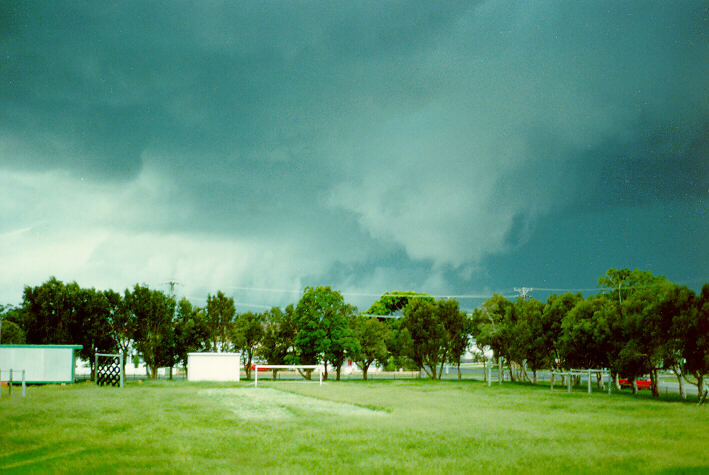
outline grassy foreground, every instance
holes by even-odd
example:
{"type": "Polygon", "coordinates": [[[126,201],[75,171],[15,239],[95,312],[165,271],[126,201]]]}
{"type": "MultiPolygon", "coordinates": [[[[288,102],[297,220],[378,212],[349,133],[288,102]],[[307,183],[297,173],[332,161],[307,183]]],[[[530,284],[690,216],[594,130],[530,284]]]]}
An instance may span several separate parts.
{"type": "Polygon", "coordinates": [[[9,401],[5,387],[0,402],[0,471],[94,472],[99,471],[274,472],[586,472],[709,471],[709,407],[689,403],[658,401],[624,395],[550,393],[548,386],[537,387],[509,384],[488,388],[484,383],[472,381],[413,381],[332,382],[322,385],[293,382],[267,383],[254,388],[247,383],[223,385],[164,381],[152,383],[131,382],[125,389],[100,388],[88,383],[63,386],[32,386],[23,400],[17,390],[9,401]]]}

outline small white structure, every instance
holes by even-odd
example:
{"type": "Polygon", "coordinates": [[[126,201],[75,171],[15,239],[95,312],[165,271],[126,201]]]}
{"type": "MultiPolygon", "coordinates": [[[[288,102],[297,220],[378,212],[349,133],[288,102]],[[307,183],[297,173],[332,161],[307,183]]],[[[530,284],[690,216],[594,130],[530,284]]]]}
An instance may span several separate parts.
{"type": "Polygon", "coordinates": [[[82,345],[0,345],[0,368],[2,372],[0,376],[4,382],[9,379],[9,370],[13,370],[16,381],[20,374],[25,369],[25,382],[30,383],[73,383],[75,379],[75,350],[81,349],[82,345]]]}
{"type": "Polygon", "coordinates": [[[241,357],[241,353],[226,353],[205,352],[201,353],[188,353],[187,376],[188,381],[231,381],[236,382],[240,381],[241,357]]]}

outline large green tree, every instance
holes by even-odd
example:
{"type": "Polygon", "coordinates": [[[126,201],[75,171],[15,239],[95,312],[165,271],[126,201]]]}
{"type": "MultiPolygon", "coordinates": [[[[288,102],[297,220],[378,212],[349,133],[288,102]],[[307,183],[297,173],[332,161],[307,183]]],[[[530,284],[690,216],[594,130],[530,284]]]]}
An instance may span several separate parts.
{"type": "Polygon", "coordinates": [[[352,359],[362,371],[364,380],[367,380],[369,367],[375,362],[385,365],[388,357],[388,352],[386,343],[389,338],[390,330],[388,325],[375,317],[368,317],[358,316],[350,319],[350,327],[354,336],[358,343],[351,355],[352,359]]]}
{"type": "Polygon", "coordinates": [[[27,344],[77,344],[76,335],[72,333],[76,329],[75,314],[75,297],[79,290],[79,286],[74,282],[66,285],[55,277],[51,277],[48,281],[36,287],[25,286],[22,305],[25,316],[24,320],[27,344]]]}
{"type": "Polygon", "coordinates": [[[268,313],[259,314],[251,312],[245,312],[237,316],[232,327],[232,339],[235,349],[241,352],[242,362],[245,366],[246,378],[250,380],[251,374],[251,368],[255,352],[263,337],[264,333],[263,327],[268,313]]]}
{"type": "Polygon", "coordinates": [[[187,366],[188,352],[206,351],[210,346],[210,335],[205,313],[204,309],[198,307],[194,307],[190,301],[186,298],[182,298],[177,304],[175,328],[176,356],[178,362],[182,363],[183,366],[187,366]]]}
{"type": "Polygon", "coordinates": [[[490,348],[496,357],[504,358],[510,365],[510,379],[514,380],[511,364],[513,360],[514,342],[514,325],[512,308],[513,304],[503,296],[498,294],[494,294],[478,308],[474,312],[473,336],[478,346],[490,348]]]}
{"type": "MultiPolygon", "coordinates": [[[[444,299],[437,302],[437,310],[438,316],[443,325],[446,332],[446,359],[447,363],[456,364],[458,379],[462,378],[460,366],[462,357],[470,346],[470,339],[472,328],[472,319],[465,313],[460,311],[458,302],[454,299],[444,299]]],[[[441,374],[439,369],[439,379],[441,374]]]]}
{"type": "Polygon", "coordinates": [[[552,294],[548,297],[547,302],[541,315],[540,330],[547,352],[547,359],[550,367],[559,368],[569,368],[564,360],[560,345],[562,334],[562,323],[564,318],[579,302],[583,300],[583,296],[579,293],[575,294],[568,292],[561,295],[552,294]]]}
{"type": "Polygon", "coordinates": [[[374,316],[383,321],[389,326],[389,335],[386,341],[387,349],[389,353],[389,363],[395,368],[419,369],[403,351],[403,343],[408,342],[409,334],[401,334],[401,327],[402,319],[398,317],[403,315],[403,310],[410,301],[420,299],[435,303],[435,299],[429,294],[411,291],[392,291],[384,293],[376,302],[375,301],[365,313],[367,316],[374,316]]]}
{"type": "Polygon", "coordinates": [[[222,291],[218,291],[216,295],[207,294],[206,319],[208,325],[210,337],[210,346],[213,351],[224,351],[228,349],[229,343],[229,338],[236,313],[234,301],[233,297],[227,297],[222,291]]]}
{"type": "Polygon", "coordinates": [[[88,289],[82,288],[76,290],[72,298],[74,306],[74,314],[72,328],[72,333],[77,344],[83,345],[78,353],[80,357],[90,363],[92,380],[95,373],[95,353],[115,353],[117,346],[111,335],[109,303],[104,293],[93,288],[88,289]]]}
{"type": "Polygon", "coordinates": [[[319,286],[306,288],[296,308],[295,317],[298,332],[295,343],[296,355],[301,364],[316,364],[322,359],[325,368],[324,379],[328,378],[328,363],[332,363],[338,374],[346,353],[354,340],[348,325],[348,318],[353,312],[353,308],[345,303],[341,293],[328,287],[319,286]]]}
{"type": "Polygon", "coordinates": [[[402,323],[402,351],[416,364],[419,369],[423,369],[432,379],[437,379],[445,362],[448,348],[448,334],[441,316],[438,303],[423,299],[412,299],[404,309],[404,317],[402,323]]]}
{"type": "Polygon", "coordinates": [[[684,345],[682,353],[685,360],[685,368],[688,373],[693,375],[697,379],[698,393],[700,400],[704,389],[705,376],[709,373],[709,284],[704,284],[695,303],[696,312],[688,326],[687,336],[684,345]]]}
{"type": "Polygon", "coordinates": [[[123,356],[123,368],[124,374],[134,336],[137,330],[135,316],[127,307],[123,297],[120,293],[110,289],[103,292],[107,304],[109,331],[115,347],[123,356]]]}
{"type": "Polygon", "coordinates": [[[136,329],[134,337],[136,348],[142,355],[148,371],[148,376],[152,379],[157,379],[157,371],[159,367],[167,366],[172,367],[175,361],[175,341],[174,328],[175,300],[158,290],[153,290],[148,287],[136,284],[133,290],[126,290],[124,298],[128,309],[132,313],[136,323],[136,329]]]}
{"type": "MultiPolygon", "coordinates": [[[[562,321],[562,333],[559,340],[559,348],[560,358],[566,368],[596,368],[611,367],[618,371],[623,370],[624,364],[619,358],[619,350],[625,346],[624,336],[621,332],[619,307],[616,300],[595,296],[587,299],[579,299],[574,307],[570,309],[562,321]]],[[[632,368],[632,353],[627,353],[628,362],[632,368]]]]}
{"type": "Polygon", "coordinates": [[[542,368],[550,366],[548,340],[549,336],[545,332],[543,316],[545,305],[541,302],[533,298],[519,298],[514,304],[512,308],[517,314],[515,334],[515,353],[527,379],[529,378],[525,368],[531,369],[533,374],[532,383],[537,384],[537,371],[542,368]]]}
{"type": "Polygon", "coordinates": [[[0,305],[0,344],[22,344],[26,343],[25,333],[22,327],[24,320],[21,307],[15,307],[10,305],[4,306],[0,305]]]}
{"type": "MultiPolygon", "coordinates": [[[[264,334],[260,344],[257,350],[257,355],[271,365],[280,365],[293,364],[295,357],[295,339],[297,335],[297,331],[294,314],[295,310],[293,305],[288,305],[283,312],[279,307],[274,307],[266,313],[265,319],[264,334]]],[[[276,379],[278,370],[273,368],[272,373],[273,379],[276,379]]]]}

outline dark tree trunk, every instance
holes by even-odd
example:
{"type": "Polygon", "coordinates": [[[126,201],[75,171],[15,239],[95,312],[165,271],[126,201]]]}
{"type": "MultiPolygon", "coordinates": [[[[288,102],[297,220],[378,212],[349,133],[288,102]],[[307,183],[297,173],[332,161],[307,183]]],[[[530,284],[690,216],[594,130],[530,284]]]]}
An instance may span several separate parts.
{"type": "Polygon", "coordinates": [[[679,386],[679,391],[681,396],[683,400],[687,400],[687,397],[683,382],[683,377],[681,368],[677,368],[676,366],[672,368],[674,373],[677,378],[679,386]]]}
{"type": "Polygon", "coordinates": [[[462,379],[461,368],[460,362],[459,360],[457,366],[458,380],[460,380],[462,379]]]}
{"type": "Polygon", "coordinates": [[[369,365],[363,365],[362,369],[363,375],[363,380],[367,380],[368,369],[369,365]]]}
{"type": "Polygon", "coordinates": [[[636,395],[638,394],[638,389],[637,382],[635,377],[633,377],[631,381],[633,394],[636,395]]]}
{"type": "Polygon", "coordinates": [[[703,395],[705,391],[704,386],[704,376],[701,372],[696,375],[697,379],[698,391],[698,401],[701,402],[703,401],[703,395]]]}
{"type": "Polygon", "coordinates": [[[336,368],[336,381],[340,381],[341,367],[341,365],[338,365],[336,368]]]}
{"type": "Polygon", "coordinates": [[[533,384],[536,385],[538,381],[537,374],[537,370],[535,369],[533,369],[533,384]]]}
{"type": "Polygon", "coordinates": [[[251,355],[248,355],[247,353],[247,363],[245,366],[246,379],[249,380],[251,379],[251,369],[252,359],[251,355]]]}
{"type": "Polygon", "coordinates": [[[272,369],[272,380],[276,380],[277,378],[278,369],[272,369]]]}
{"type": "Polygon", "coordinates": [[[659,395],[658,378],[657,369],[653,369],[651,372],[651,388],[652,396],[655,397],[659,397],[660,393],[659,395]]]}

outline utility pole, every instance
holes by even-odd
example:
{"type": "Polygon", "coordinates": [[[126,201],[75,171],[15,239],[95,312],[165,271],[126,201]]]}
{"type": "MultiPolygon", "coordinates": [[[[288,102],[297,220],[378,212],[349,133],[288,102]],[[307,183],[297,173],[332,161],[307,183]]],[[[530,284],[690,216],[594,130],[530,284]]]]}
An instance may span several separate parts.
{"type": "Polygon", "coordinates": [[[182,285],[182,283],[178,281],[174,280],[170,280],[163,283],[169,285],[170,289],[170,295],[174,300],[175,296],[175,289],[176,285],[182,285]]]}
{"type": "Polygon", "coordinates": [[[519,288],[514,288],[514,291],[518,293],[518,298],[526,299],[528,295],[533,289],[534,288],[521,287],[519,288]]]}

